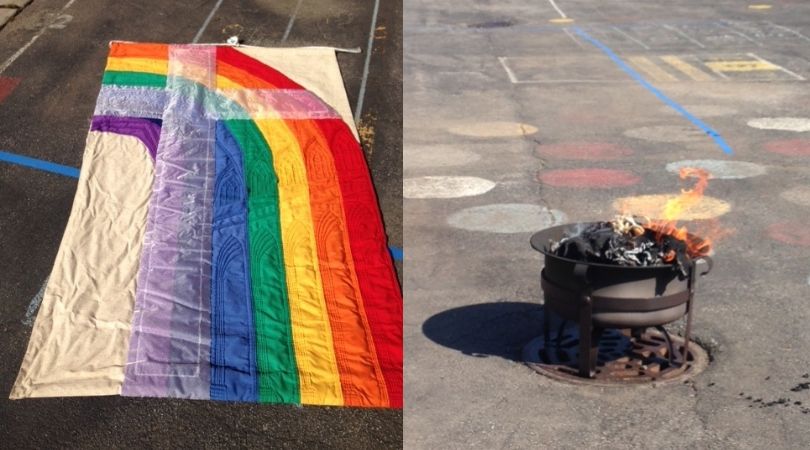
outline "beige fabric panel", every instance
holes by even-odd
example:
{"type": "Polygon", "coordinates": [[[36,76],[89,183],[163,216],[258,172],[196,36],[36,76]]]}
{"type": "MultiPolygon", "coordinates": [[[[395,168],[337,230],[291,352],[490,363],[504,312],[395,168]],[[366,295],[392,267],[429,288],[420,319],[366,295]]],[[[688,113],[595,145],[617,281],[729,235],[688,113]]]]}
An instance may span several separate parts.
{"type": "Polygon", "coordinates": [[[327,47],[277,48],[268,48],[241,46],[235,49],[281,72],[297,83],[317,96],[338,112],[353,134],[359,140],[351,109],[344,86],[336,56],[335,49],[327,47]]]}
{"type": "Polygon", "coordinates": [[[106,395],[119,394],[123,383],[135,294],[135,287],[153,178],[153,164],[145,146],[136,137],[100,132],[89,132],[77,190],[69,219],[31,336],[28,348],[10,398],[106,395]]]}

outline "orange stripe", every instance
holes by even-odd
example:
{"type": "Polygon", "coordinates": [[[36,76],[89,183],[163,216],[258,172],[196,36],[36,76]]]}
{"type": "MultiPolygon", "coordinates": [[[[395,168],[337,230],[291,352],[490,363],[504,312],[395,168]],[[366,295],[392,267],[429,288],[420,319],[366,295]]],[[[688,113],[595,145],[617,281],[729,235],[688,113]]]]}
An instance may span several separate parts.
{"type": "Polygon", "coordinates": [[[288,126],[300,143],[305,162],[321,277],[332,333],[345,404],[351,406],[381,407],[389,405],[388,395],[383,374],[376,353],[370,327],[365,314],[350,245],[340,187],[338,183],[335,164],[327,141],[319,127],[311,120],[287,120],[288,126]]]}
{"type": "Polygon", "coordinates": [[[258,78],[254,76],[245,70],[231,65],[225,62],[218,60],[216,65],[217,75],[224,77],[241,86],[245,89],[272,89],[276,87],[269,82],[258,78]]]}
{"type": "Polygon", "coordinates": [[[137,58],[168,59],[169,45],[167,44],[130,43],[120,42],[111,42],[108,57],[133,57],[137,58]]]}

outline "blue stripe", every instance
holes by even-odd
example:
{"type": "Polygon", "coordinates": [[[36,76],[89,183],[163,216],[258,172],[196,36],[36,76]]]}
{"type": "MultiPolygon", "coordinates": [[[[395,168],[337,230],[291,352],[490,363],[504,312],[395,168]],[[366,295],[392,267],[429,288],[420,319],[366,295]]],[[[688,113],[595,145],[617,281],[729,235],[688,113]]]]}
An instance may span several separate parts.
{"type": "Polygon", "coordinates": [[[75,178],[79,178],[79,169],[23,156],[0,151],[0,161],[6,162],[35,169],[75,178]]]}
{"type": "Polygon", "coordinates": [[[396,261],[402,261],[403,259],[403,250],[400,248],[392,246],[389,246],[389,250],[393,259],[396,261]]]}
{"type": "Polygon", "coordinates": [[[598,48],[641,85],[658,97],[663,102],[686,118],[702,130],[715,141],[718,146],[727,154],[732,155],[734,152],[718,132],[689,112],[683,107],[651,84],[636,71],[628,65],[608,47],[579,27],[573,27],[574,31],[581,37],[598,48]]]}

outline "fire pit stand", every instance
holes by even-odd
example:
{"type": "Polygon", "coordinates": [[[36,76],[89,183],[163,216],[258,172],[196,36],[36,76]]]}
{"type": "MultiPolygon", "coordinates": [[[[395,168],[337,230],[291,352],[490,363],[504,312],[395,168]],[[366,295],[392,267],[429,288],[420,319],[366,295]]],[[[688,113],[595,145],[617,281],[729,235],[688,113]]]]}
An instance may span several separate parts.
{"type": "Polygon", "coordinates": [[[558,241],[573,224],[545,229],[531,237],[531,247],[545,255],[545,266],[540,274],[545,303],[542,345],[536,340],[527,347],[527,360],[538,359],[565,372],[570,370],[573,346],[578,347],[575,375],[582,379],[607,378],[631,378],[652,379],[673,377],[685,371],[694,355],[690,350],[690,343],[695,292],[699,277],[708,274],[712,266],[712,260],[706,256],[693,259],[687,275],[683,276],[668,265],[636,267],[601,264],[562,258],[548,251],[549,241],[558,241]],[[672,336],[662,326],[683,318],[686,322],[683,339],[672,336]],[[615,361],[607,361],[610,351],[600,357],[600,343],[605,347],[622,342],[627,351],[615,353],[615,361]],[[563,319],[553,340],[551,312],[563,319]],[[566,333],[568,322],[574,322],[578,328],[578,341],[566,333]],[[623,330],[621,335],[613,330],[623,330]],[[603,367],[598,371],[600,361],[603,367]]]}

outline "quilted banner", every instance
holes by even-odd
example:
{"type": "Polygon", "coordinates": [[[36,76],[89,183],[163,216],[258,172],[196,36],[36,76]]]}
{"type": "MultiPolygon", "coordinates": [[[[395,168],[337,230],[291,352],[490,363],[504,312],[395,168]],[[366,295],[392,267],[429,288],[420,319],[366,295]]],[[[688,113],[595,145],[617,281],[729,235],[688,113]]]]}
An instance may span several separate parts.
{"type": "Polygon", "coordinates": [[[230,401],[399,408],[402,404],[402,302],[370,176],[357,138],[334,51],[327,48],[272,49],[236,46],[112,43],[88,137],[74,204],[11,398],[106,395],[191,398],[230,401]]]}

